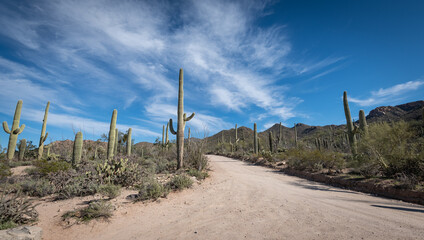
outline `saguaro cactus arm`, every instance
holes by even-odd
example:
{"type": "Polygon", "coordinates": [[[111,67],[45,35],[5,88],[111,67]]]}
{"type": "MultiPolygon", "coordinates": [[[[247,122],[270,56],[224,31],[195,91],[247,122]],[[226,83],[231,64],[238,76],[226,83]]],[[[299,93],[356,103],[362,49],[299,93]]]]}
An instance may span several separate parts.
{"type": "Polygon", "coordinates": [[[177,133],[174,129],[173,126],[173,122],[172,117],[169,121],[169,128],[170,132],[174,135],[177,135],[177,133]]]}
{"type": "Polygon", "coordinates": [[[6,121],[4,121],[2,125],[3,125],[3,128],[6,133],[10,134],[11,132],[6,121]]]}
{"type": "Polygon", "coordinates": [[[13,131],[13,134],[21,134],[25,127],[25,124],[22,124],[21,127],[18,128],[13,131]]]}
{"type": "Polygon", "coordinates": [[[194,111],[187,119],[186,114],[184,114],[184,121],[186,122],[191,120],[195,115],[194,111]]]}

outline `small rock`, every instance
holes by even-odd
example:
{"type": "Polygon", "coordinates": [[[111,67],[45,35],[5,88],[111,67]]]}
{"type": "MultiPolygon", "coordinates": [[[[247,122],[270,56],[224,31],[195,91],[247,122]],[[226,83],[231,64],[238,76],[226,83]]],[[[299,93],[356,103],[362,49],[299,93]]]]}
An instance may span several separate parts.
{"type": "Polygon", "coordinates": [[[5,240],[41,240],[42,238],[42,230],[40,227],[34,226],[22,226],[11,229],[9,229],[0,231],[0,239],[5,240]]]}

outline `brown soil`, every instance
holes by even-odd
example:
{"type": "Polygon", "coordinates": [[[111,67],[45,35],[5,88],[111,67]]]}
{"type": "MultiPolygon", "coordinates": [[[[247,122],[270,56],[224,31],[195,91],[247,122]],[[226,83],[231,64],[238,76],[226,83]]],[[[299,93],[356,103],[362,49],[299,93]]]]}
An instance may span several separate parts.
{"type": "Polygon", "coordinates": [[[212,170],[210,178],[188,190],[170,194],[167,199],[146,203],[129,203],[124,197],[134,192],[126,191],[116,200],[111,201],[118,208],[109,222],[101,221],[92,221],[87,224],[78,224],[70,225],[62,221],[60,216],[66,211],[84,206],[79,204],[94,197],[77,198],[54,202],[44,202],[36,208],[40,214],[39,226],[43,228],[43,240],[54,239],[170,239],[424,239],[424,207],[404,202],[376,197],[361,193],[328,186],[280,173],[268,168],[250,165],[243,162],[220,156],[209,156],[212,170]]]}

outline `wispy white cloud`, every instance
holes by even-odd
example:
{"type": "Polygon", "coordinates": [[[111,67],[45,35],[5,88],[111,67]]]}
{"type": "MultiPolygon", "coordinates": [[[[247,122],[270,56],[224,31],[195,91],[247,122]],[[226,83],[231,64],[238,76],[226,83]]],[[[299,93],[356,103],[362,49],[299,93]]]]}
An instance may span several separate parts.
{"type": "Polygon", "coordinates": [[[424,81],[420,80],[414,81],[409,81],[405,83],[395,85],[391,87],[387,88],[381,88],[377,91],[372,91],[370,97],[363,99],[356,98],[352,97],[348,97],[349,101],[357,104],[361,106],[371,106],[387,102],[395,101],[401,97],[408,92],[413,91],[419,89],[423,84],[424,86],[424,81]]]}

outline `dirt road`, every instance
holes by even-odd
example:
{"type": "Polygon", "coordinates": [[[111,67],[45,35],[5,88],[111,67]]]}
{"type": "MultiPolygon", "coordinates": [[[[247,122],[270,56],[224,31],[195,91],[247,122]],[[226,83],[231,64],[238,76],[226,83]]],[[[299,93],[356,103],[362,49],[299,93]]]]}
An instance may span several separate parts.
{"type": "MultiPolygon", "coordinates": [[[[275,172],[271,169],[247,164],[240,161],[218,156],[209,156],[212,170],[211,177],[200,185],[179,193],[173,194],[159,202],[127,204],[117,209],[110,223],[94,221],[88,224],[76,225],[65,229],[58,225],[60,218],[53,208],[40,215],[41,220],[40,225],[44,230],[44,239],[80,239],[240,239],[424,239],[424,207],[399,201],[376,197],[365,194],[332,187],[275,172]]],[[[71,203],[61,202],[56,207],[66,208],[71,203]]]]}

